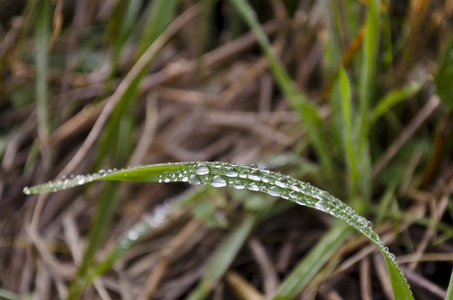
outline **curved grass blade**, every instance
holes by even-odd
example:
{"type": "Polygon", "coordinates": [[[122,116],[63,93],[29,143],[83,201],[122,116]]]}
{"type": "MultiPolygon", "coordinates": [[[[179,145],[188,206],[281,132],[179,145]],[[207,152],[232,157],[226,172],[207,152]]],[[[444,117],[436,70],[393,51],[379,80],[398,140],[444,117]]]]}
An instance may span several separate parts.
{"type": "Polygon", "coordinates": [[[259,169],[251,167],[217,162],[187,162],[183,163],[176,163],[160,164],[130,168],[117,171],[113,170],[99,172],[95,174],[84,176],[80,175],[70,179],[53,181],[37,186],[24,188],[24,194],[44,193],[61,190],[98,180],[146,181],[157,182],[187,182],[193,185],[206,184],[217,188],[224,187],[232,187],[238,189],[246,189],[265,193],[286,199],[305,206],[311,207],[329,214],[345,222],[359,231],[375,244],[384,256],[392,284],[395,299],[413,299],[412,294],[401,271],[395,261],[395,257],[383,243],[379,236],[372,230],[372,223],[357,213],[354,209],[328,193],[291,177],[264,169],[259,169]]]}

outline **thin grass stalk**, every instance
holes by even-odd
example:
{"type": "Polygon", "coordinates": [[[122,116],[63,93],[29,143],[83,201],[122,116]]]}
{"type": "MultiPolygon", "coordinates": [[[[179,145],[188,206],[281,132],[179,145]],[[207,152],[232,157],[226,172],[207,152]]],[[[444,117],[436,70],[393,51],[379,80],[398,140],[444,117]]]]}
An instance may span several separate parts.
{"type": "Polygon", "coordinates": [[[371,162],[369,145],[370,123],[370,108],[371,96],[374,90],[375,68],[377,60],[377,52],[379,44],[380,20],[379,4],[377,0],[372,0],[369,4],[365,27],[365,38],[364,38],[361,74],[359,85],[359,109],[360,109],[357,126],[358,126],[358,139],[357,143],[358,151],[358,157],[361,182],[361,188],[360,192],[364,207],[367,207],[371,199],[371,162]]]}
{"type": "Polygon", "coordinates": [[[204,273],[197,287],[188,295],[187,300],[200,300],[205,299],[222,278],[236,257],[238,253],[245,243],[252,230],[263,216],[264,210],[260,213],[250,214],[244,218],[240,225],[226,238],[215,252],[204,273]]]}
{"type": "Polygon", "coordinates": [[[38,11],[39,10],[37,23],[35,31],[35,36],[36,40],[35,44],[36,58],[36,95],[38,119],[38,133],[41,141],[45,142],[50,134],[50,125],[48,107],[48,88],[47,84],[48,62],[48,48],[51,34],[50,30],[51,18],[51,5],[50,0],[44,0],[39,3],[38,11]]]}
{"type": "Polygon", "coordinates": [[[258,22],[254,16],[254,12],[252,8],[246,0],[231,0],[231,2],[239,14],[256,35],[259,43],[268,61],[270,69],[278,85],[293,108],[299,115],[302,124],[306,126],[307,131],[321,162],[324,167],[323,171],[326,177],[331,179],[334,171],[332,162],[327,150],[328,148],[324,141],[321,126],[321,119],[315,106],[309,102],[309,99],[300,92],[284,67],[282,63],[272,49],[271,45],[266,35],[258,22]]]}

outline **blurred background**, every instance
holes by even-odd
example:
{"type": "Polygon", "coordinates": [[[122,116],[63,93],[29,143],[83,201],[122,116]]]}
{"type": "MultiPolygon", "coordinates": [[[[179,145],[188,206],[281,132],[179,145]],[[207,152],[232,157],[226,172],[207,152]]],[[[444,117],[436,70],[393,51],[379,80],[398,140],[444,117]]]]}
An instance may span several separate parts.
{"type": "Polygon", "coordinates": [[[300,299],[393,299],[385,264],[377,249],[348,226],[338,230],[331,216],[258,193],[206,187],[198,190],[183,183],[98,183],[50,194],[27,196],[21,192],[24,187],[75,174],[86,174],[105,169],[178,161],[221,161],[266,167],[320,187],[349,204],[374,223],[374,227],[397,258],[417,300],[445,298],[453,262],[452,221],[453,164],[452,160],[453,58],[452,1],[292,0],[253,1],[225,0],[90,0],[1,0],[0,11],[0,299],[61,299],[65,298],[98,299],[208,299],[269,299],[276,295],[300,299]],[[160,225],[128,248],[103,270],[97,265],[133,226],[146,217],[161,218],[160,225]],[[163,217],[158,214],[169,204],[178,204],[163,217]],[[93,269],[100,272],[87,281],[85,276],[93,269]],[[252,30],[253,19],[262,26],[252,30]]]}

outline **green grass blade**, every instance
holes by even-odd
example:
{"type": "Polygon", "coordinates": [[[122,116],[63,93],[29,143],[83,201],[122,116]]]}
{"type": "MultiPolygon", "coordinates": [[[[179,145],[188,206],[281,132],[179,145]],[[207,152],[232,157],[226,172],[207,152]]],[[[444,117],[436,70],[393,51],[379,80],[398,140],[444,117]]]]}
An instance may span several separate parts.
{"type": "Polygon", "coordinates": [[[453,270],[450,278],[450,279],[448,288],[446,298],[445,298],[446,300],[451,299],[453,299],[453,270]]]}
{"type": "Polygon", "coordinates": [[[119,61],[120,56],[127,41],[133,32],[135,26],[136,29],[137,20],[143,4],[143,0],[132,0],[130,1],[118,1],[108,23],[108,30],[111,40],[112,38],[111,53],[112,72],[115,72],[119,61]]]}
{"type": "Polygon", "coordinates": [[[109,182],[105,187],[97,204],[96,210],[94,214],[88,235],[88,243],[85,249],[82,262],[79,268],[76,276],[69,286],[69,294],[68,299],[78,299],[81,291],[78,287],[82,281],[80,279],[85,276],[93,262],[98,249],[104,240],[106,232],[118,200],[117,193],[118,195],[119,186],[109,182]]]}
{"type": "Polygon", "coordinates": [[[380,21],[379,2],[375,0],[371,0],[369,4],[365,27],[365,35],[363,47],[363,57],[361,73],[359,85],[360,113],[358,123],[358,140],[357,138],[359,168],[361,180],[360,194],[365,203],[369,203],[371,196],[371,160],[369,150],[370,116],[370,103],[373,92],[377,55],[379,45],[380,21]]]}
{"type": "Polygon", "coordinates": [[[50,125],[48,113],[48,89],[47,84],[48,62],[48,50],[51,32],[50,31],[51,10],[50,9],[50,0],[44,0],[39,3],[39,11],[37,23],[35,31],[36,41],[35,45],[36,57],[36,94],[38,118],[38,131],[41,138],[45,141],[49,135],[50,131],[50,125]]]}
{"type": "Polygon", "coordinates": [[[360,176],[356,161],[357,155],[357,151],[356,132],[353,127],[353,123],[354,117],[352,109],[352,103],[351,88],[348,76],[344,68],[340,68],[339,76],[339,80],[341,100],[341,104],[343,131],[343,141],[345,153],[345,160],[348,166],[349,192],[350,197],[354,197],[358,196],[358,191],[360,183],[360,176]]]}
{"type": "Polygon", "coordinates": [[[330,229],[316,245],[310,251],[303,260],[283,282],[275,294],[272,299],[294,299],[302,290],[318,273],[318,272],[330,257],[334,253],[341,247],[351,232],[350,227],[346,224],[342,222],[333,222],[333,223],[330,229]]]}
{"type": "Polygon", "coordinates": [[[228,269],[240,250],[243,246],[255,225],[256,225],[261,218],[263,214],[249,214],[242,222],[230,235],[228,238],[226,238],[216,251],[203,275],[201,280],[195,289],[187,298],[189,300],[198,300],[205,299],[228,269]]]}
{"type": "Polygon", "coordinates": [[[112,170],[84,176],[80,175],[71,179],[59,180],[32,187],[23,188],[25,194],[52,192],[77,186],[97,180],[149,181],[154,182],[187,182],[193,185],[204,184],[218,188],[223,187],[232,187],[238,189],[246,189],[266,193],[272,196],[281,197],[302,205],[314,208],[329,214],[345,222],[359,231],[375,244],[384,256],[392,283],[395,299],[413,299],[409,288],[401,271],[396,264],[394,256],[383,243],[377,234],[373,231],[371,223],[357,213],[354,209],[328,193],[317,188],[288,176],[266,170],[249,167],[217,162],[187,162],[185,163],[173,163],[152,165],[132,168],[117,171],[112,170]]]}
{"type": "Polygon", "coordinates": [[[451,34],[448,41],[442,57],[439,63],[439,68],[437,74],[435,78],[436,88],[436,92],[442,102],[446,105],[451,109],[453,109],[453,90],[451,87],[451,80],[453,77],[453,34],[451,34]]]}
{"type": "Polygon", "coordinates": [[[11,292],[7,290],[0,288],[0,299],[11,300],[29,300],[33,299],[32,295],[18,295],[11,292]]]}
{"type": "Polygon", "coordinates": [[[176,11],[177,5],[180,2],[177,0],[156,0],[151,3],[149,10],[149,18],[147,18],[147,22],[140,41],[137,52],[137,56],[140,57],[151,44],[161,34],[171,21],[174,17],[176,11]]]}
{"type": "Polygon", "coordinates": [[[270,43],[266,35],[252,13],[253,10],[246,0],[230,0],[239,14],[242,18],[254,32],[269,64],[270,69],[278,85],[293,108],[299,115],[301,122],[306,126],[308,134],[312,142],[322,164],[325,168],[326,176],[330,177],[333,170],[333,165],[330,157],[326,149],[328,149],[325,144],[321,128],[321,119],[315,106],[299,91],[280,60],[273,51],[270,43]]]}
{"type": "Polygon", "coordinates": [[[423,83],[419,81],[413,81],[398,89],[392,90],[380,100],[378,102],[372,113],[371,123],[373,123],[394,106],[408,98],[412,97],[420,91],[423,85],[423,83]]]}

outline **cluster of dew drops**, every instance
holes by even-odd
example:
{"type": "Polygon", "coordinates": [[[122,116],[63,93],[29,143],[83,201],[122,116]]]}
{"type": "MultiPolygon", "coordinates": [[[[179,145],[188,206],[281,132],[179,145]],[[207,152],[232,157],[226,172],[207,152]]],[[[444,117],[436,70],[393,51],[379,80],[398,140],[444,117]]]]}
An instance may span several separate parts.
{"type": "Polygon", "coordinates": [[[364,234],[378,244],[379,247],[385,251],[392,260],[396,258],[384,245],[381,239],[373,230],[373,224],[365,218],[360,216],[355,210],[330,194],[317,188],[288,176],[270,171],[264,168],[258,168],[255,164],[250,167],[229,164],[220,162],[210,163],[199,162],[197,163],[184,163],[190,167],[175,171],[167,171],[160,176],[159,182],[169,182],[180,181],[187,182],[192,185],[206,184],[215,187],[231,187],[237,189],[245,189],[263,192],[273,196],[284,198],[302,205],[312,207],[327,213],[342,220],[358,229],[364,234]]]}
{"type": "Polygon", "coordinates": [[[23,193],[28,195],[36,193],[54,192],[78,186],[100,179],[101,177],[121,171],[128,170],[126,169],[119,170],[115,168],[106,170],[102,169],[96,173],[87,175],[71,175],[68,177],[64,176],[63,178],[58,180],[52,181],[39,185],[31,187],[26,187],[23,189],[23,193]]]}

